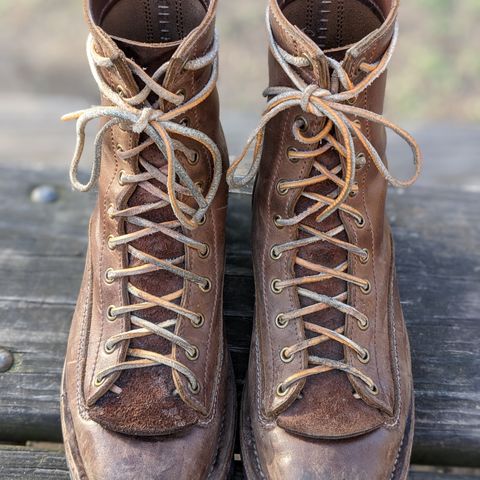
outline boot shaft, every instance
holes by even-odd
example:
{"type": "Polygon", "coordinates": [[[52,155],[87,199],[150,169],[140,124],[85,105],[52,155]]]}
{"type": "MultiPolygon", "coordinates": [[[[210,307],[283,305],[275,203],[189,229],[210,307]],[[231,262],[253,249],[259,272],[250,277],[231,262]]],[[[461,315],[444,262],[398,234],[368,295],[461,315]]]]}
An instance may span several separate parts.
{"type": "MultiPolygon", "coordinates": [[[[72,171],[73,184],[86,191],[98,179],[98,201],[91,220],[89,260],[92,270],[92,315],[84,378],[84,393],[91,418],[110,429],[136,435],[159,435],[181,430],[212,414],[219,381],[204,382],[204,378],[218,377],[223,357],[223,335],[221,311],[224,247],[224,227],[227,190],[223,173],[228,157],[219,119],[218,97],[216,89],[218,44],[214,26],[216,1],[191,0],[171,3],[163,0],[142,2],[85,0],[85,10],[91,33],[88,47],[90,64],[102,96],[102,106],[79,115],[81,128],[90,118],[100,118],[102,127],[96,141],[96,165],[89,185],[81,185],[76,178],[76,162],[72,171]],[[131,368],[132,361],[142,363],[141,368],[131,368]],[[155,415],[149,414],[152,404],[156,404],[155,415]]],[[[76,161],[82,145],[81,135],[76,161]]]]}
{"type": "MultiPolygon", "coordinates": [[[[270,45],[269,63],[270,86],[265,92],[269,100],[263,120],[256,136],[258,157],[247,178],[258,168],[254,198],[254,262],[257,287],[256,328],[262,384],[260,403],[266,418],[275,418],[278,425],[297,434],[321,438],[354,436],[377,427],[395,411],[395,378],[391,340],[393,316],[402,319],[394,278],[393,252],[388,223],[385,218],[385,196],[388,182],[398,186],[412,183],[415,178],[403,183],[393,178],[387,170],[385,155],[385,127],[391,128],[406,140],[412,148],[418,172],[421,159],[417,146],[409,135],[382,119],[387,67],[396,41],[397,2],[332,1],[324,2],[270,0],[267,16],[270,45]],[[338,405],[343,405],[341,416],[337,414],[338,405]]],[[[407,354],[405,369],[410,368],[407,354]]]]}

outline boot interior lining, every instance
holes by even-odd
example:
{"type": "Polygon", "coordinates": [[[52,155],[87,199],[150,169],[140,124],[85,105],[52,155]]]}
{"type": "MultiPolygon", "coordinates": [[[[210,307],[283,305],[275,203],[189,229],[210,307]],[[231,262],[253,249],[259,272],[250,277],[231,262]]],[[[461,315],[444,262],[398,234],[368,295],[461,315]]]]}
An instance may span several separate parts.
{"type": "Polygon", "coordinates": [[[182,39],[201,23],[207,11],[209,0],[101,0],[93,2],[92,13],[94,21],[110,35],[134,41],[148,43],[165,43],[174,42],[182,39]]]}
{"type": "Polygon", "coordinates": [[[286,0],[283,4],[282,9],[285,16],[290,22],[299,28],[314,41],[321,48],[325,50],[341,48],[356,43],[376,29],[385,21],[385,0],[382,5],[378,0],[286,0]]]}

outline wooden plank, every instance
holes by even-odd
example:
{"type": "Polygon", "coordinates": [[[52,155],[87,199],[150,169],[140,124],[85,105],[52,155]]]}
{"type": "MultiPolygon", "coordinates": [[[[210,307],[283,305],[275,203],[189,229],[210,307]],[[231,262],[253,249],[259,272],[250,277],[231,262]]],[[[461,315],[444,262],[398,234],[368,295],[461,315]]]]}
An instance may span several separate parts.
{"type": "Polygon", "coordinates": [[[0,446],[0,478],[3,480],[34,480],[69,480],[69,476],[65,456],[62,450],[43,450],[23,447],[5,446],[0,446]]]}
{"type": "MultiPolygon", "coordinates": [[[[55,449],[45,449],[0,445],[0,479],[5,480],[66,480],[70,479],[63,450],[59,448],[55,449]]],[[[461,469],[452,471],[433,467],[420,467],[413,465],[408,480],[474,480],[480,478],[478,470],[461,469]]],[[[234,465],[233,480],[245,480],[241,463],[237,461],[234,465]]]]}
{"type": "MultiPolygon", "coordinates": [[[[401,294],[412,341],[417,408],[417,421],[414,458],[417,462],[446,465],[480,465],[480,351],[478,346],[480,263],[480,214],[478,210],[479,194],[458,190],[417,188],[406,194],[392,194],[389,211],[394,224],[401,294]]],[[[58,392],[67,334],[83,267],[88,217],[93,201],[92,196],[73,193],[66,184],[66,173],[53,169],[43,172],[3,168],[0,177],[0,199],[4,212],[0,220],[0,344],[13,352],[15,359],[13,369],[0,375],[0,441],[23,442],[27,440],[60,440],[58,392]],[[44,183],[56,186],[60,200],[50,204],[30,203],[29,196],[33,186],[44,183]]],[[[229,340],[240,388],[246,368],[253,303],[253,287],[248,240],[250,197],[232,193],[229,217],[225,312],[229,340]]]]}

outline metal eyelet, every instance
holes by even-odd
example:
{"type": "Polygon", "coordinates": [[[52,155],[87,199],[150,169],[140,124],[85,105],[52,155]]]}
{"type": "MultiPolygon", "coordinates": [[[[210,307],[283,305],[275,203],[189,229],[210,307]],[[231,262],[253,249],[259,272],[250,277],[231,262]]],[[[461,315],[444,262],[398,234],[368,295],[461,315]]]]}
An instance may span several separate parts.
{"type": "Polygon", "coordinates": [[[305,58],[308,62],[308,64],[306,68],[313,69],[313,61],[311,57],[308,53],[303,53],[301,56],[305,58]]]}
{"type": "Polygon", "coordinates": [[[113,268],[108,268],[105,272],[104,278],[106,283],[109,284],[113,284],[115,280],[115,278],[108,275],[110,274],[115,271],[114,270],[113,268]]]}
{"type": "Polygon", "coordinates": [[[307,132],[309,128],[309,124],[307,119],[305,117],[301,116],[297,116],[294,122],[297,126],[298,130],[302,133],[303,133],[307,132]]]}
{"type": "Polygon", "coordinates": [[[283,290],[284,289],[278,286],[278,285],[280,281],[279,279],[273,279],[271,283],[271,288],[272,292],[276,294],[280,294],[283,290]]]}
{"type": "Polygon", "coordinates": [[[179,122],[180,125],[185,127],[189,127],[190,123],[190,121],[188,117],[183,117],[185,118],[182,118],[179,122]]]}
{"type": "Polygon", "coordinates": [[[204,244],[205,248],[204,251],[198,251],[198,256],[203,259],[207,258],[209,256],[210,252],[210,248],[208,244],[204,244]]]}
{"type": "Polygon", "coordinates": [[[280,229],[284,228],[283,225],[279,224],[279,221],[283,220],[281,219],[283,218],[279,215],[274,215],[273,220],[274,223],[277,228],[280,229]]]}
{"type": "Polygon", "coordinates": [[[115,250],[116,246],[117,245],[112,244],[112,242],[114,239],[115,238],[114,235],[109,235],[107,239],[107,245],[110,250],[115,250]]]}
{"type": "Polygon", "coordinates": [[[98,376],[95,376],[93,383],[95,387],[99,387],[105,383],[107,378],[108,377],[103,377],[100,379],[99,380],[98,376]]]}
{"type": "Polygon", "coordinates": [[[355,218],[355,223],[358,228],[363,228],[365,226],[366,222],[364,217],[362,216],[359,217],[361,218],[355,218]]]}
{"type": "Polygon", "coordinates": [[[367,281],[367,284],[364,286],[362,286],[360,287],[362,292],[365,294],[369,294],[371,292],[372,288],[370,282],[367,281]]]}
{"type": "Polygon", "coordinates": [[[352,197],[352,198],[357,196],[358,192],[358,185],[359,185],[357,181],[356,180],[353,184],[352,190],[349,192],[349,196],[352,197]],[[356,190],[353,190],[353,188],[356,188],[356,190]]]}
{"type": "Polygon", "coordinates": [[[299,158],[290,156],[293,153],[298,153],[298,149],[294,147],[288,147],[287,150],[287,156],[290,162],[294,163],[298,163],[299,159],[299,158]]]}
{"type": "Polygon", "coordinates": [[[191,165],[195,165],[198,163],[199,159],[199,153],[195,151],[191,157],[189,155],[187,158],[188,163],[191,165]]]}
{"type": "Polygon", "coordinates": [[[177,96],[181,96],[183,97],[182,104],[185,101],[186,97],[186,90],[182,88],[183,89],[179,89],[176,93],[177,96]]]}
{"type": "Polygon", "coordinates": [[[125,186],[124,180],[122,180],[122,177],[127,174],[126,173],[124,170],[120,170],[118,176],[118,184],[121,186],[125,186]]]}
{"type": "Polygon", "coordinates": [[[270,257],[274,260],[278,260],[282,255],[282,253],[276,251],[276,246],[273,246],[270,251],[270,257]]]}
{"type": "Polygon", "coordinates": [[[125,90],[122,85],[118,84],[116,87],[116,92],[120,97],[124,98],[126,97],[126,93],[125,90]]]}
{"type": "Polygon", "coordinates": [[[198,221],[198,225],[201,226],[205,224],[207,219],[207,215],[206,214],[198,221]]]}
{"type": "Polygon", "coordinates": [[[367,318],[364,324],[359,320],[357,320],[357,324],[360,330],[365,331],[369,328],[369,322],[367,318]]]}
{"type": "Polygon", "coordinates": [[[287,327],[289,322],[289,321],[285,319],[283,314],[278,314],[275,320],[275,323],[277,327],[282,329],[287,327]]]}
{"type": "Polygon", "coordinates": [[[212,287],[212,285],[211,280],[207,278],[205,284],[206,285],[199,285],[199,288],[205,293],[210,291],[212,287]]]}
{"type": "Polygon", "coordinates": [[[359,259],[360,263],[365,264],[367,264],[369,260],[370,257],[369,250],[365,248],[363,249],[364,255],[360,256],[359,259]]]}
{"type": "Polygon", "coordinates": [[[282,187],[282,182],[283,184],[284,180],[279,180],[276,185],[276,189],[278,194],[282,196],[286,195],[287,194],[289,189],[284,187],[282,187]]]}
{"type": "Polygon", "coordinates": [[[364,349],[364,355],[362,356],[358,354],[357,355],[358,360],[362,363],[365,364],[369,363],[370,359],[370,355],[368,350],[366,349],[364,349]]]}
{"type": "Polygon", "coordinates": [[[188,384],[188,387],[191,393],[196,394],[198,394],[200,391],[200,384],[197,382],[195,387],[191,385],[190,381],[188,384]]]}
{"type": "Polygon", "coordinates": [[[185,353],[186,357],[190,360],[193,361],[197,360],[199,356],[199,351],[197,347],[196,346],[192,346],[193,353],[190,353],[189,350],[186,350],[185,353]]]}
{"type": "Polygon", "coordinates": [[[196,321],[191,320],[191,324],[192,324],[194,328],[200,328],[204,325],[205,321],[205,316],[202,314],[198,314],[198,320],[196,321]]]}
{"type": "Polygon", "coordinates": [[[281,350],[280,355],[281,360],[285,363],[290,363],[294,358],[294,354],[292,354],[288,355],[287,352],[288,348],[286,347],[281,350]]]}
{"type": "Polygon", "coordinates": [[[360,120],[358,118],[353,121],[353,122],[360,130],[362,129],[362,125],[360,120]]]}
{"type": "Polygon", "coordinates": [[[117,317],[117,315],[114,315],[112,312],[112,310],[116,308],[115,305],[110,305],[107,309],[107,319],[110,321],[115,321],[117,317]]]}
{"type": "Polygon", "coordinates": [[[280,383],[277,387],[276,392],[277,396],[282,397],[288,394],[289,388],[284,388],[282,383],[280,383]]]}
{"type": "Polygon", "coordinates": [[[111,203],[108,208],[107,211],[107,215],[108,215],[110,219],[114,219],[114,216],[115,208],[113,204],[114,203],[111,203]]]}
{"type": "Polygon", "coordinates": [[[354,106],[358,99],[358,96],[355,96],[355,97],[348,99],[347,102],[348,104],[354,106]]]}
{"type": "Polygon", "coordinates": [[[117,153],[118,152],[124,152],[124,148],[119,142],[116,146],[117,153]]]}
{"type": "Polygon", "coordinates": [[[374,395],[378,395],[379,394],[379,390],[377,386],[374,383],[372,386],[368,386],[369,391],[374,395]]]}
{"type": "Polygon", "coordinates": [[[362,167],[366,165],[366,157],[364,153],[362,152],[361,152],[356,155],[356,159],[355,164],[357,170],[361,169],[362,167]]]}
{"type": "Polygon", "coordinates": [[[116,345],[115,344],[110,347],[108,347],[107,342],[105,342],[104,347],[105,354],[106,353],[110,355],[115,351],[116,347],[116,345]]]}

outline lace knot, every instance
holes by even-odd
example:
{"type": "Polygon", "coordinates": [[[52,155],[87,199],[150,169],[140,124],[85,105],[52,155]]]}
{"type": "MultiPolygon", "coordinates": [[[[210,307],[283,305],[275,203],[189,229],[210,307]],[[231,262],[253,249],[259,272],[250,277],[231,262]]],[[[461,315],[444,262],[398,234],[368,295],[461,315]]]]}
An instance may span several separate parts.
{"type": "Polygon", "coordinates": [[[133,124],[132,131],[135,133],[139,134],[143,132],[151,121],[158,119],[162,112],[161,112],[150,107],[146,107],[142,109],[137,121],[133,124]]]}
{"type": "Polygon", "coordinates": [[[333,94],[329,90],[321,88],[315,84],[311,84],[304,88],[302,96],[300,102],[300,106],[305,113],[315,113],[315,109],[313,108],[311,98],[315,97],[319,99],[325,98],[330,96],[333,94]]]}

